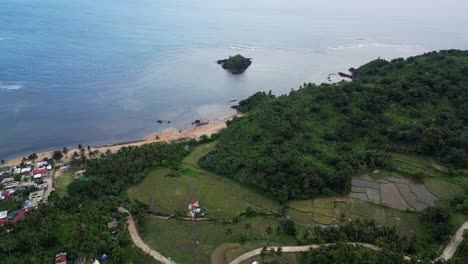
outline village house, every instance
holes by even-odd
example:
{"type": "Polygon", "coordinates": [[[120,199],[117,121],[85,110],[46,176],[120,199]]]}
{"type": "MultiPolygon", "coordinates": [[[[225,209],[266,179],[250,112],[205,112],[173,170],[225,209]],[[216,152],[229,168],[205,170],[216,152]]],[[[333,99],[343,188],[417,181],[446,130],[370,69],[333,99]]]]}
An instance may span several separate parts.
{"type": "Polygon", "coordinates": [[[63,165],[65,166],[62,166],[58,169],[62,172],[66,172],[69,171],[69,166],[67,165],[63,165]]]}
{"type": "Polygon", "coordinates": [[[5,166],[0,168],[0,177],[9,177],[11,176],[12,168],[11,166],[5,166]]]}
{"type": "Polygon", "coordinates": [[[55,264],[67,264],[67,253],[60,253],[55,256],[55,264]]]}
{"type": "Polygon", "coordinates": [[[118,226],[118,221],[114,218],[112,221],[107,223],[107,227],[110,229],[117,228],[118,226]]]}
{"type": "Polygon", "coordinates": [[[188,215],[193,218],[196,218],[200,216],[205,216],[205,210],[200,207],[199,201],[193,199],[189,202],[188,207],[188,215]]]}
{"type": "Polygon", "coordinates": [[[33,177],[34,179],[38,179],[44,177],[46,177],[48,174],[48,170],[46,169],[35,169],[37,170],[33,170],[33,177]]]}

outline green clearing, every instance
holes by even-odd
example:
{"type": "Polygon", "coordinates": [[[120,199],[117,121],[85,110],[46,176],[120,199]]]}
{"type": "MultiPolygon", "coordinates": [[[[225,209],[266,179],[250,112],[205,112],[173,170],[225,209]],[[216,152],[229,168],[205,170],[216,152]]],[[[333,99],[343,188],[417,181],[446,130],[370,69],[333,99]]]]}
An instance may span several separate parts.
{"type": "Polygon", "coordinates": [[[213,141],[208,143],[197,146],[190,154],[183,159],[182,163],[188,164],[194,166],[198,166],[197,164],[201,157],[205,156],[205,155],[216,148],[217,141],[213,141]]]}
{"type": "Polygon", "coordinates": [[[187,206],[188,200],[195,199],[200,201],[201,206],[207,209],[209,217],[222,218],[232,218],[237,216],[245,211],[247,207],[252,207],[259,211],[276,212],[279,208],[279,204],[275,201],[229,178],[223,177],[202,169],[198,167],[197,162],[200,158],[215,147],[215,142],[211,142],[200,146],[196,148],[184,159],[180,169],[176,171],[172,171],[166,168],[159,168],[151,171],[145,179],[139,184],[129,189],[128,194],[131,198],[142,202],[148,204],[151,211],[171,214],[175,210],[185,210],[187,206]]]}
{"type": "Polygon", "coordinates": [[[457,195],[458,194],[460,194],[464,192],[463,188],[453,183],[448,182],[443,180],[430,178],[424,178],[424,183],[428,190],[432,193],[438,197],[443,200],[447,200],[451,199],[457,195]]]}
{"type": "MultiPolygon", "coordinates": [[[[278,212],[281,207],[278,203],[262,194],[235,181],[200,168],[197,163],[200,158],[216,147],[216,143],[212,142],[197,147],[184,159],[179,169],[159,168],[155,169],[139,184],[128,189],[128,194],[131,198],[148,204],[151,211],[171,214],[175,210],[185,210],[188,200],[198,199],[202,207],[207,209],[209,217],[221,219],[231,219],[243,213],[248,206],[260,211],[278,212]]],[[[175,220],[162,220],[148,215],[142,226],[143,239],[151,246],[180,263],[209,263],[213,251],[224,243],[238,243],[250,236],[249,242],[227,248],[223,252],[225,260],[230,260],[250,249],[249,245],[264,246],[267,239],[264,229],[270,224],[275,228],[278,224],[274,217],[257,217],[243,220],[239,223],[228,225],[209,222],[194,222],[175,220]],[[248,235],[244,225],[249,222],[253,225],[248,235]],[[226,235],[226,228],[232,229],[232,234],[226,235]],[[193,242],[200,241],[199,245],[193,242]]],[[[338,223],[340,219],[373,219],[380,225],[395,225],[401,233],[408,236],[416,235],[418,239],[416,247],[423,249],[437,250],[437,244],[420,223],[418,213],[403,211],[344,197],[327,197],[307,200],[289,202],[286,207],[286,214],[302,225],[328,225],[338,223]]],[[[425,184],[430,191],[444,200],[449,199],[462,192],[463,188],[454,183],[465,180],[460,177],[452,178],[436,176],[423,178],[425,184]]],[[[436,164],[426,157],[418,160],[410,156],[413,168],[418,164],[427,163],[436,164]]],[[[290,238],[272,235],[271,242],[284,242],[289,239],[286,244],[296,243],[290,238]]],[[[451,219],[454,225],[464,220],[462,214],[451,219]]],[[[397,176],[402,177],[403,173],[392,171],[397,176]]],[[[386,170],[382,170],[378,173],[387,176],[386,170]]]]}
{"type": "MultiPolygon", "coordinates": [[[[152,216],[147,216],[142,225],[142,236],[144,241],[154,249],[171,258],[178,263],[210,263],[212,252],[223,243],[232,242],[239,242],[244,239],[255,240],[259,242],[268,240],[265,230],[270,225],[274,231],[279,226],[277,220],[273,218],[257,217],[245,219],[234,224],[227,225],[219,223],[209,222],[180,221],[171,219],[167,220],[160,219],[152,216]],[[251,224],[251,229],[245,229],[245,224],[251,224]],[[226,233],[229,228],[232,233],[226,233]]],[[[273,232],[269,240],[277,243],[292,245],[296,243],[294,238],[282,235],[278,235],[273,232]]]]}
{"type": "Polygon", "coordinates": [[[418,238],[429,239],[425,231],[421,227],[418,218],[420,214],[413,212],[408,212],[395,209],[354,199],[335,198],[340,202],[336,203],[336,208],[334,208],[334,198],[317,198],[319,199],[304,201],[296,201],[289,204],[287,214],[295,220],[304,225],[311,225],[322,224],[327,225],[337,223],[341,218],[348,219],[370,219],[374,220],[381,225],[395,225],[404,234],[409,235],[416,234],[418,238]]]}
{"type": "Polygon", "coordinates": [[[401,173],[410,175],[415,176],[422,176],[441,177],[453,175],[456,176],[468,176],[468,171],[463,169],[451,170],[446,167],[442,165],[434,159],[430,157],[420,155],[410,154],[395,153],[391,153],[390,168],[401,173]]]}
{"type": "Polygon", "coordinates": [[[322,224],[327,225],[333,223],[335,217],[334,204],[334,198],[317,198],[312,200],[294,201],[288,203],[288,208],[286,212],[291,218],[303,224],[322,224]]]}
{"type": "Polygon", "coordinates": [[[59,176],[56,178],[55,183],[55,188],[60,197],[62,197],[66,195],[67,193],[67,188],[70,183],[74,180],[73,177],[73,173],[70,171],[66,172],[64,172],[59,176]]]}
{"type": "Polygon", "coordinates": [[[123,254],[126,258],[128,262],[126,263],[137,263],[152,264],[156,264],[160,263],[153,258],[149,255],[144,252],[140,249],[133,245],[133,243],[128,243],[130,244],[123,249],[123,254]]]}
{"type": "MultiPolygon", "coordinates": [[[[262,247],[267,246],[267,243],[263,242],[247,242],[247,243],[225,250],[225,262],[229,262],[233,260],[244,253],[262,247]]],[[[281,257],[269,258],[264,259],[267,261],[272,261],[273,259],[278,263],[282,263],[293,264],[298,263],[297,258],[295,254],[288,253],[284,253],[281,257]]],[[[261,259],[258,255],[242,263],[249,264],[256,260],[261,263],[261,259]]],[[[277,243],[269,243],[268,247],[269,246],[282,246],[277,243]]]]}

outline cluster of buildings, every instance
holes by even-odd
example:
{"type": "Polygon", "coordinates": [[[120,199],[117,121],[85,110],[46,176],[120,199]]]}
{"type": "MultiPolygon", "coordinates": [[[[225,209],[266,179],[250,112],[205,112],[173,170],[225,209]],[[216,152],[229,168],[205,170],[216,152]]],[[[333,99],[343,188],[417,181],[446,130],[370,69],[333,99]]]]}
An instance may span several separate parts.
{"type": "Polygon", "coordinates": [[[29,197],[23,204],[22,209],[11,211],[12,212],[4,211],[0,211],[0,226],[7,221],[11,221],[15,223],[23,218],[26,212],[38,206],[41,201],[43,200],[45,191],[49,187],[47,182],[35,183],[37,182],[29,182],[29,179],[33,179],[38,180],[48,176],[49,172],[54,168],[45,161],[35,163],[27,162],[13,166],[4,166],[0,168],[0,204],[5,201],[12,199],[19,199],[16,195],[22,194],[26,191],[37,190],[37,191],[29,193],[29,197]],[[27,181],[22,181],[22,179],[27,179],[27,181]]]}
{"type": "Polygon", "coordinates": [[[204,217],[206,213],[206,210],[200,207],[199,201],[193,199],[189,202],[188,207],[188,216],[190,216],[192,218],[204,217]]]}

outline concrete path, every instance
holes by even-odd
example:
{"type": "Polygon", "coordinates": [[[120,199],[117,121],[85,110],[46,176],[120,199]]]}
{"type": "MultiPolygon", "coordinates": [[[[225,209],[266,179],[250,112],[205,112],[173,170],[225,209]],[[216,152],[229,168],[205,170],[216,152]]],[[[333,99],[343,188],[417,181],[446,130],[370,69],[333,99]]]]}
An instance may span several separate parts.
{"type": "MultiPolygon", "coordinates": [[[[441,256],[436,259],[437,260],[442,259],[446,261],[451,259],[455,253],[458,247],[463,240],[463,234],[465,230],[468,230],[468,220],[459,228],[444,250],[441,256]]],[[[320,247],[322,245],[316,244],[310,244],[312,245],[300,246],[288,246],[282,247],[282,252],[286,253],[295,252],[305,252],[311,249],[315,249],[320,247]]],[[[261,254],[263,248],[259,248],[243,254],[232,261],[228,264],[239,264],[251,258],[261,254]]],[[[347,244],[359,245],[372,250],[376,251],[380,251],[382,249],[379,247],[371,244],[363,243],[353,243],[351,242],[347,244]]],[[[268,249],[273,249],[276,251],[279,247],[268,247],[268,249]]],[[[404,260],[409,260],[412,258],[408,256],[404,256],[404,260]]],[[[326,246],[332,245],[335,243],[323,244],[326,246]]]]}
{"type": "Polygon", "coordinates": [[[129,233],[134,244],[144,252],[148,254],[161,263],[166,264],[175,264],[175,262],[164,256],[160,253],[154,250],[145,243],[141,238],[138,233],[136,226],[132,217],[128,210],[122,207],[118,207],[118,212],[128,213],[127,221],[129,233]]]}
{"type": "MultiPolygon", "coordinates": [[[[287,246],[281,247],[283,253],[302,252],[306,252],[310,250],[311,249],[316,249],[322,246],[323,245],[317,244],[310,244],[312,245],[298,246],[287,246]]],[[[232,261],[228,264],[239,264],[251,258],[261,254],[261,252],[263,248],[260,248],[253,250],[243,254],[232,261]]],[[[370,249],[375,251],[379,251],[382,249],[381,248],[371,244],[363,243],[348,243],[354,245],[359,245],[370,249]]],[[[268,249],[272,249],[276,251],[279,247],[268,247],[268,249]]],[[[324,247],[325,246],[333,245],[335,243],[332,243],[328,244],[324,244],[324,247]]]]}
{"type": "Polygon", "coordinates": [[[452,258],[463,239],[463,234],[466,229],[468,229],[468,221],[467,221],[460,227],[447,245],[442,254],[438,259],[448,260],[452,258]]]}
{"type": "MultiPolygon", "coordinates": [[[[175,262],[165,257],[160,253],[152,249],[143,241],[139,235],[135,224],[131,215],[128,210],[122,207],[118,207],[118,212],[123,212],[128,214],[127,221],[129,233],[135,245],[151,256],[156,260],[164,264],[175,264],[175,262]]],[[[465,230],[468,230],[468,220],[459,228],[454,236],[447,245],[442,254],[438,259],[448,260],[452,258],[463,239],[463,234],[465,230]]],[[[283,253],[304,252],[321,247],[322,245],[318,244],[310,244],[312,245],[298,246],[287,246],[281,247],[283,253]]],[[[239,264],[249,259],[261,254],[262,248],[257,248],[257,249],[247,252],[232,260],[229,264],[239,264]]],[[[364,247],[374,251],[379,251],[382,249],[375,245],[366,243],[350,242],[348,244],[364,247]]],[[[280,247],[268,247],[269,250],[276,250],[280,247]]],[[[410,256],[404,256],[404,260],[411,260],[410,256]]],[[[330,242],[329,244],[324,244],[323,246],[329,246],[335,244],[330,242]]]]}

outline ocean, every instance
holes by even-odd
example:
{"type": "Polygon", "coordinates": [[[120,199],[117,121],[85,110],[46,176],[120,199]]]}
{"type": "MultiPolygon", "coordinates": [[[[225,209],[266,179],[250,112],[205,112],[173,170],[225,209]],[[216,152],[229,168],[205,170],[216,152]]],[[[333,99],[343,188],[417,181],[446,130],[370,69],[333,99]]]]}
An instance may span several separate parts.
{"type": "Polygon", "coordinates": [[[0,158],[6,159],[19,155],[77,145],[101,145],[137,139],[169,127],[188,129],[194,119],[211,120],[222,118],[233,113],[231,100],[240,100],[258,91],[271,91],[278,95],[286,93],[306,82],[326,83],[328,74],[356,67],[378,57],[388,59],[417,55],[431,50],[468,48],[468,2],[453,0],[435,1],[421,0],[405,1],[343,0],[325,1],[303,0],[246,0],[230,1],[208,0],[84,0],[74,1],[52,0],[0,0],[0,158]],[[251,66],[243,75],[231,75],[223,70],[215,61],[239,53],[254,60],[251,66]],[[158,125],[157,120],[172,121],[158,125]]]}

